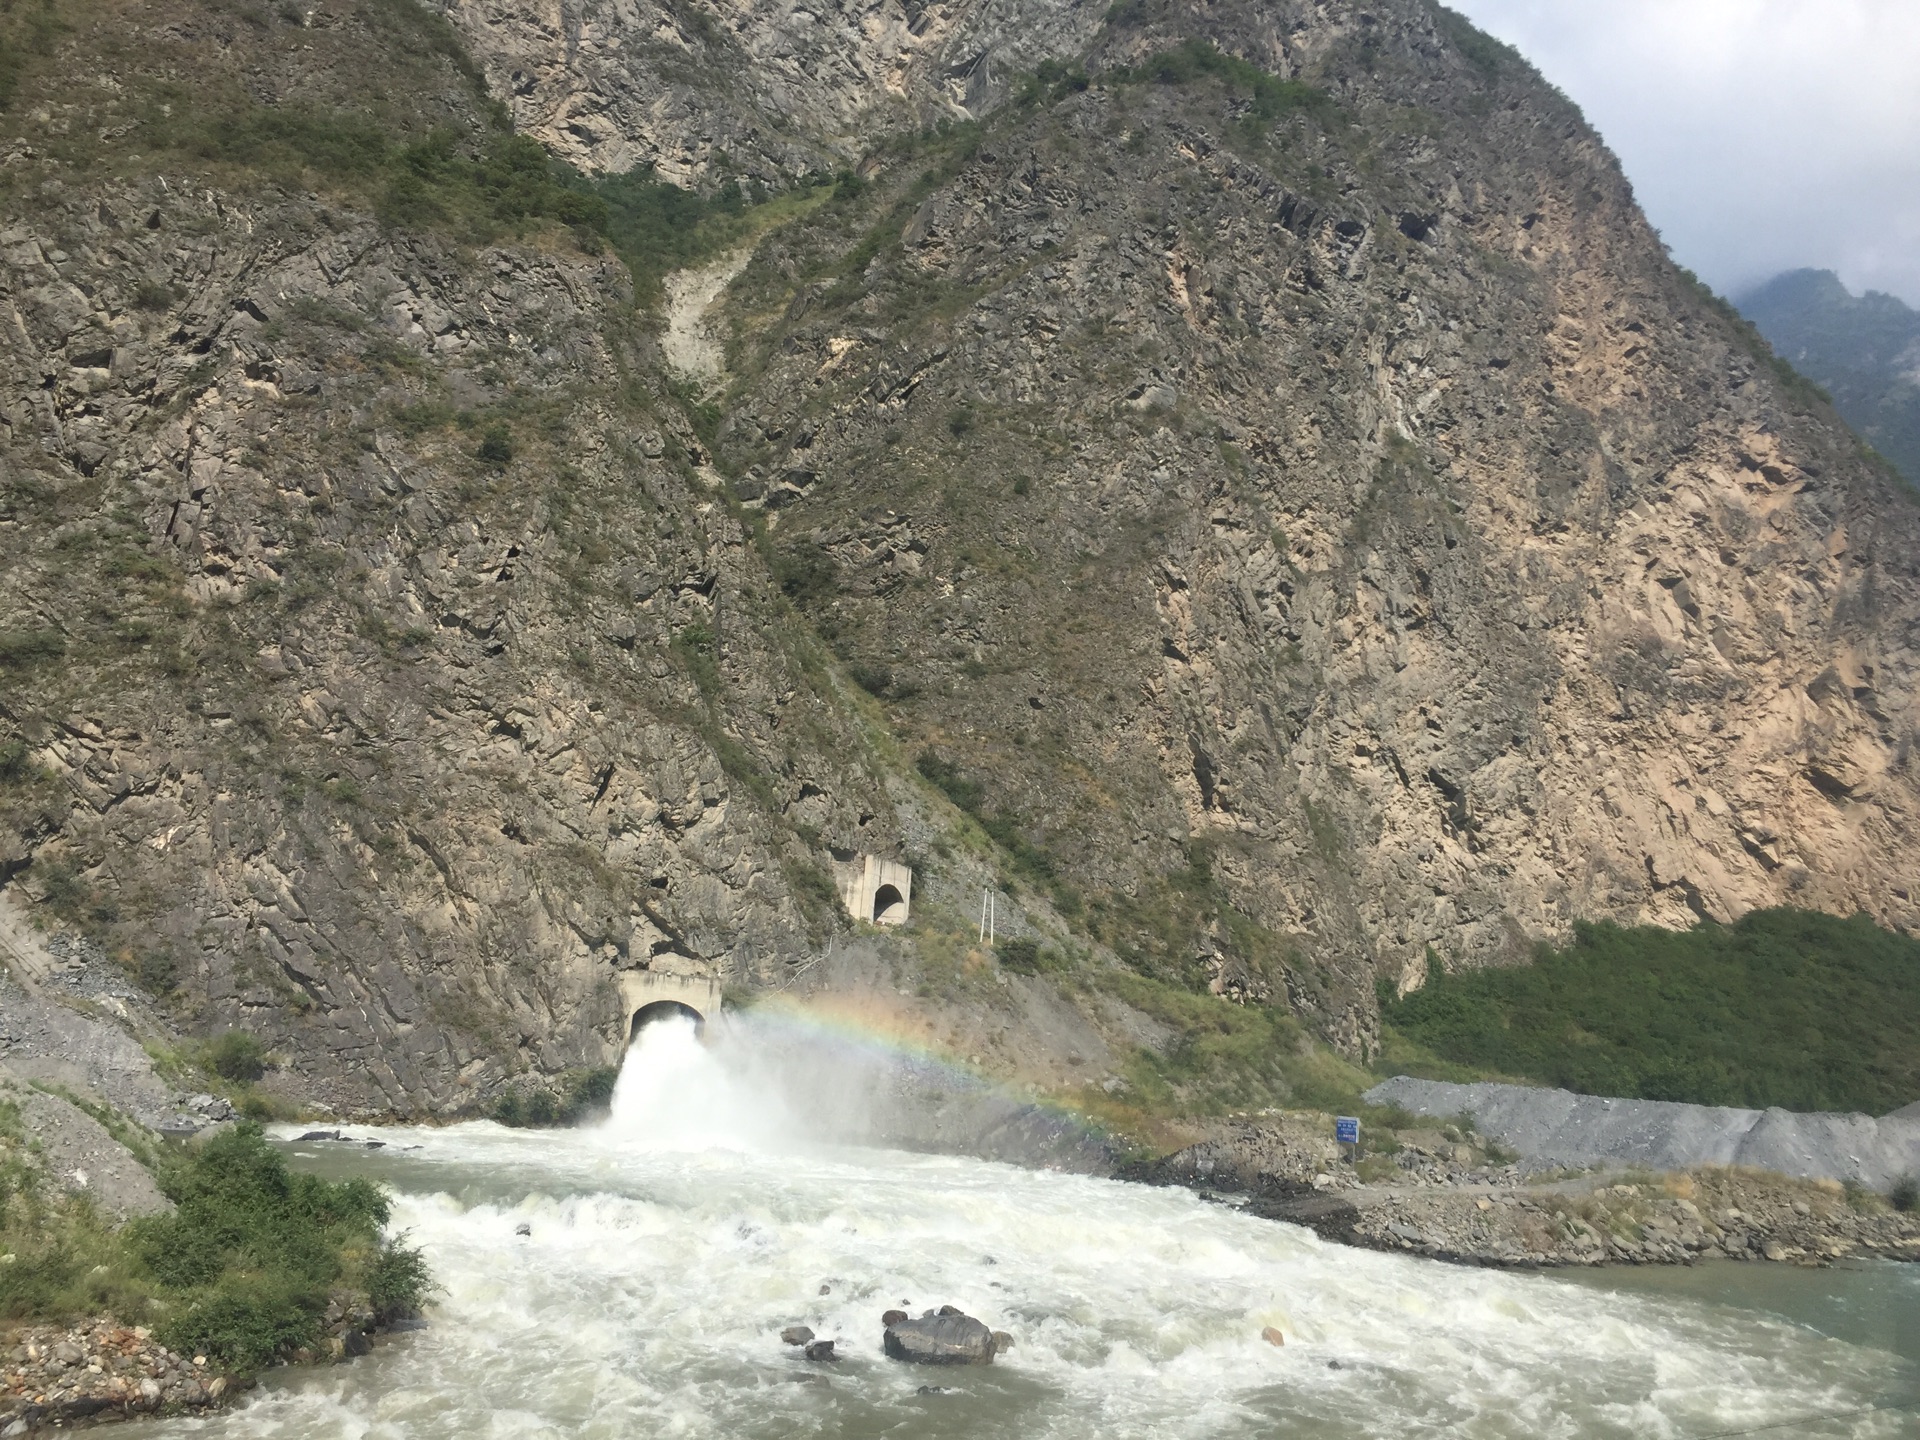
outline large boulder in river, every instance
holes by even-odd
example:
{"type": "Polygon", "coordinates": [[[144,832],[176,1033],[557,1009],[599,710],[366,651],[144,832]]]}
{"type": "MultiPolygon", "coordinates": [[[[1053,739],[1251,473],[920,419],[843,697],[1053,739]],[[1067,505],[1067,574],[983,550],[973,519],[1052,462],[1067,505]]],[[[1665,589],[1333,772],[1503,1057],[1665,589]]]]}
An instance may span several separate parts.
{"type": "Polygon", "coordinates": [[[905,1319],[886,1326],[883,1342],[884,1353],[895,1360],[932,1365],[982,1365],[992,1363],[996,1348],[993,1333],[985,1324],[950,1307],[943,1307],[942,1313],[927,1311],[919,1319],[905,1319]]]}

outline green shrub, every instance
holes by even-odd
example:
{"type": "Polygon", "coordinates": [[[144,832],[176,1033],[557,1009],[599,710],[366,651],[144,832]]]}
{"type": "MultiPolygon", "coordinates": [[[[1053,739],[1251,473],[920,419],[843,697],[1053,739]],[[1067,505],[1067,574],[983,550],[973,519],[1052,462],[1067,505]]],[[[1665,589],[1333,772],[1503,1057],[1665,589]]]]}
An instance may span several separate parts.
{"type": "Polygon", "coordinates": [[[591,182],[593,194],[605,206],[605,217],[599,228],[633,275],[637,296],[648,303],[657,295],[663,276],[717,254],[740,242],[749,234],[750,208],[736,181],[705,195],[659,180],[650,164],[618,176],[603,176],[591,182]]]}
{"type": "Polygon", "coordinates": [[[28,56],[44,56],[52,50],[54,37],[65,28],[51,0],[31,0],[26,4],[0,6],[0,114],[11,107],[28,64],[28,56]]]}
{"type": "Polygon", "coordinates": [[[253,1036],[241,1031],[229,1030],[209,1041],[203,1050],[203,1063],[208,1070],[224,1079],[244,1083],[259,1080],[265,1072],[266,1048],[253,1036]]]}
{"type": "Polygon", "coordinates": [[[1188,85],[1204,78],[1218,81],[1232,94],[1245,96],[1250,101],[1246,121],[1255,126],[1265,125],[1298,111],[1325,116],[1334,109],[1330,95],[1301,81],[1284,80],[1262,70],[1245,60],[1221,51],[1209,41],[1192,38],[1173,48],[1154,55],[1132,70],[1119,71],[1114,78],[1121,83],[1149,82],[1168,85],[1188,85]]]}
{"type": "Polygon", "coordinates": [[[809,917],[816,920],[826,920],[837,913],[841,903],[840,893],[831,875],[815,861],[782,857],[781,869],[796,900],[809,917]]]}
{"type": "Polygon", "coordinates": [[[487,427],[476,451],[479,460],[494,465],[504,465],[512,460],[514,452],[510,433],[505,425],[496,423],[487,427]]]}
{"type": "Polygon", "coordinates": [[[159,1326],[161,1340],[176,1352],[214,1357],[235,1368],[250,1370],[265,1366],[286,1351],[314,1343],[319,1336],[324,1297],[297,1282],[238,1276],[222,1281],[192,1301],[187,1312],[159,1326]]]}
{"type": "Polygon", "coordinates": [[[24,670],[64,655],[66,649],[64,640],[56,631],[42,629],[23,631],[0,631],[0,669],[24,670]]]}
{"type": "Polygon", "coordinates": [[[365,1280],[370,1303],[378,1319],[384,1323],[413,1315],[435,1288],[430,1268],[419,1250],[405,1244],[403,1235],[384,1244],[367,1270],[365,1280]]]}
{"type": "Polygon", "coordinates": [[[828,598],[838,593],[840,586],[838,566],[828,554],[814,546],[804,545],[793,550],[775,552],[771,562],[774,576],[781,589],[794,603],[803,606],[828,598]]]}
{"type": "Polygon", "coordinates": [[[995,948],[996,957],[1002,969],[1016,974],[1031,975],[1065,968],[1065,960],[1056,950],[1043,946],[1034,938],[1018,938],[998,942],[995,948]]]}
{"type": "Polygon", "coordinates": [[[337,1289],[365,1291],[383,1318],[417,1307],[432,1287],[419,1253],[381,1236],[389,1208],[381,1190],[361,1178],[340,1183],[292,1173],[255,1124],[243,1122],[199,1147],[161,1157],[155,1178],[176,1209],[110,1230],[84,1198],[46,1197],[22,1154],[17,1111],[0,1103],[0,1250],[16,1258],[0,1269],[0,1320],[65,1319],[104,1312],[152,1323],[161,1342],[182,1353],[207,1355],[220,1368],[251,1371],[319,1338],[330,1293],[337,1289]]]}
{"type": "Polygon", "coordinates": [[[998,942],[995,953],[1001,968],[1013,973],[1030,975],[1036,973],[1040,967],[1039,961],[1040,949],[1038,942],[1029,937],[998,942]]]}
{"type": "Polygon", "coordinates": [[[1161,1050],[1138,1050],[1125,1070],[1138,1106],[1156,1113],[1215,1114],[1281,1104],[1355,1114],[1360,1092],[1372,1081],[1366,1073],[1324,1047],[1310,1045],[1298,1021],[1277,1008],[1254,1004],[1238,1005],[1129,972],[1110,972],[1099,983],[1130,1006],[1152,1017],[1170,1031],[1171,1039],[1161,1050]]]}
{"type": "Polygon", "coordinates": [[[1904,1213],[1910,1213],[1920,1208],[1920,1178],[1910,1174],[1897,1179],[1889,1191],[1889,1201],[1895,1210],[1904,1213]]]}
{"type": "Polygon", "coordinates": [[[679,658],[703,696],[712,699],[720,693],[721,678],[718,666],[716,638],[711,626],[696,622],[680,628],[671,639],[669,648],[679,658]]]}
{"type": "Polygon", "coordinates": [[[1430,961],[1428,983],[1400,1000],[1385,996],[1383,1018],[1396,1032],[1446,1060],[1585,1093],[1735,1106],[1884,1113],[1920,1098],[1920,941],[1881,930],[1863,915],[1844,920],[1815,912],[1779,909],[1751,912],[1732,926],[1705,923],[1687,932],[1579,923],[1573,942],[1561,951],[1542,947],[1532,966],[1449,975],[1430,961]]]}
{"type": "Polygon", "coordinates": [[[163,949],[145,949],[140,952],[134,970],[134,977],[149,994],[163,997],[172,993],[178,985],[177,965],[171,953],[163,949]]]}
{"type": "Polygon", "coordinates": [[[594,1067],[569,1071],[562,1075],[558,1094],[538,1083],[509,1089],[497,1099],[490,1117],[502,1124],[519,1128],[544,1128],[573,1125],[606,1113],[619,1072],[616,1067],[594,1067]]]}
{"type": "Polygon", "coordinates": [[[366,1283],[382,1252],[380,1233],[390,1214],[381,1190],[362,1178],[333,1184],[314,1176],[293,1174],[253,1122],[243,1122],[161,1169],[160,1188],[176,1204],[173,1213],[136,1220],[126,1230],[130,1250],[167,1299],[167,1315],[155,1329],[164,1344],[179,1351],[208,1354],[237,1369],[256,1369],[292,1347],[312,1344],[318,1338],[330,1289],[342,1280],[366,1283]]]}
{"type": "Polygon", "coordinates": [[[931,750],[924,750],[916,758],[916,768],[920,774],[942,792],[960,809],[975,816],[980,814],[984,799],[984,788],[976,781],[965,775],[957,765],[931,750]]]}

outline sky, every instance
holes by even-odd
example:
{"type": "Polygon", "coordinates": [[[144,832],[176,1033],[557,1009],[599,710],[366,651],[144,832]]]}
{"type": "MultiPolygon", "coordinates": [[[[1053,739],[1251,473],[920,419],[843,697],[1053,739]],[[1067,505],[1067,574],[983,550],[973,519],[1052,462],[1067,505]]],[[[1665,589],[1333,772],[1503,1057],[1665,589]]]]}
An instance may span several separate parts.
{"type": "Polygon", "coordinates": [[[1852,291],[1879,288],[1920,307],[1920,0],[1449,0],[1452,6],[1515,47],[1576,102],[1621,160],[1641,204],[1677,259],[1732,299],[1783,270],[1806,266],[1836,270],[1852,291]]]}

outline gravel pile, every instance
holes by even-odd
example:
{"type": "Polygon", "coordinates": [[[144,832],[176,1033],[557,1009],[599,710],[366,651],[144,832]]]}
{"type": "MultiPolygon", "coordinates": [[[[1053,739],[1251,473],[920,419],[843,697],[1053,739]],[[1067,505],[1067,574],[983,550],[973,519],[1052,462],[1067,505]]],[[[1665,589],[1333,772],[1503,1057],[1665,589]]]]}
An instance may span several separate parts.
{"type": "Polygon", "coordinates": [[[1856,1114],[1801,1114],[1778,1109],[1759,1110],[1577,1095],[1565,1090],[1485,1083],[1464,1085],[1398,1076],[1371,1089],[1363,1098],[1375,1105],[1396,1105],[1419,1116],[1473,1115],[1476,1130],[1506,1145],[1537,1166],[1625,1165],[1664,1170],[1704,1165],[1746,1166],[1804,1178],[1850,1181],[1885,1191],[1902,1177],[1920,1173],[1920,1116],[1913,1107],[1879,1118],[1856,1114]]]}

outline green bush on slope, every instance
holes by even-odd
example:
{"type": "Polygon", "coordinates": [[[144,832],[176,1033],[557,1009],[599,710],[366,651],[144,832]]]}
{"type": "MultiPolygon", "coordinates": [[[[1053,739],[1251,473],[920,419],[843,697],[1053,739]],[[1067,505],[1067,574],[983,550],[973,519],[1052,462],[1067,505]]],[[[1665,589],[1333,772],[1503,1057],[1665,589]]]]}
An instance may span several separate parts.
{"type": "Polygon", "coordinates": [[[338,1183],[292,1173],[255,1124],[242,1123],[195,1149],[163,1160],[156,1179],[176,1209],[110,1231],[85,1199],[48,1196],[37,1182],[19,1129],[0,1114],[0,1249],[15,1258],[0,1270],[0,1319],[66,1318],[104,1311],[153,1325],[161,1342],[182,1353],[205,1354],[225,1367],[248,1371],[320,1338],[329,1295],[337,1290],[364,1292],[384,1320],[416,1309],[432,1287],[419,1252],[381,1235],[390,1213],[380,1189],[361,1178],[338,1183]]]}
{"type": "Polygon", "coordinates": [[[1400,1000],[1383,995],[1383,1018],[1396,1032],[1446,1060],[1593,1094],[1740,1106],[1884,1113],[1920,1098],[1920,941],[1882,930],[1862,915],[1847,920],[1791,908],[1752,912],[1731,926],[1706,923],[1686,932],[1580,923],[1573,943],[1559,951],[1543,948],[1532,966],[1449,975],[1430,964],[1428,984],[1400,1000]]]}

